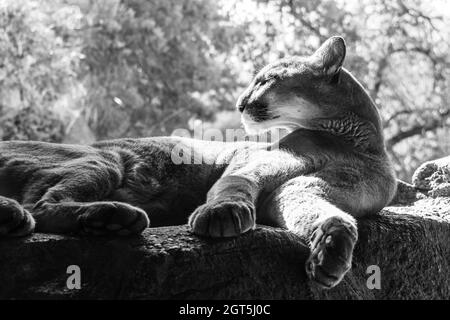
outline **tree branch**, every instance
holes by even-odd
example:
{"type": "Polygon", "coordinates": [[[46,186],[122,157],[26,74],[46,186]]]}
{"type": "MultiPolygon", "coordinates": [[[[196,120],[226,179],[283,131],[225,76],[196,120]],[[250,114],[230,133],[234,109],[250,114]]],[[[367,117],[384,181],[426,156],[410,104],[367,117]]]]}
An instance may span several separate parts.
{"type": "Polygon", "coordinates": [[[421,134],[429,131],[433,131],[443,125],[444,122],[450,113],[450,109],[443,112],[440,119],[435,119],[429,123],[425,125],[417,125],[407,130],[401,131],[388,139],[386,143],[388,149],[391,149],[393,146],[402,141],[413,136],[421,134]]]}

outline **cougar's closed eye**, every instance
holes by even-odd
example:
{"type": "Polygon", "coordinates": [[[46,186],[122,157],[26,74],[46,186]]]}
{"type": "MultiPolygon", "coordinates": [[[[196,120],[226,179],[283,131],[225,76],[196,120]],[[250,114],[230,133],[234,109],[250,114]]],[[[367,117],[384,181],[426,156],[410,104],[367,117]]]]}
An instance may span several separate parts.
{"type": "Polygon", "coordinates": [[[267,75],[257,80],[257,83],[261,84],[259,85],[264,85],[272,81],[279,79],[279,76],[274,74],[270,75],[267,75]]]}
{"type": "Polygon", "coordinates": [[[270,79],[266,78],[261,78],[263,79],[258,80],[258,84],[260,85],[264,85],[269,82],[270,79]]]}

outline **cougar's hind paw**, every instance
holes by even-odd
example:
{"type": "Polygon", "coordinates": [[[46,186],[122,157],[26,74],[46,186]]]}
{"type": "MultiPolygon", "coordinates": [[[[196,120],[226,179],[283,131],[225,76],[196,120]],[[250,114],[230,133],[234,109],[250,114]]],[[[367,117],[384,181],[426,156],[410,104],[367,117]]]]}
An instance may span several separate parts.
{"type": "Polygon", "coordinates": [[[0,198],[0,237],[14,237],[25,236],[30,234],[34,231],[35,225],[35,221],[31,214],[20,205],[17,201],[10,199],[0,198]]]}
{"type": "Polygon", "coordinates": [[[204,204],[196,209],[189,218],[189,224],[193,232],[198,235],[218,238],[221,237],[232,237],[237,236],[250,230],[255,228],[255,209],[253,204],[247,201],[241,200],[219,200],[204,204]]]}
{"type": "Polygon", "coordinates": [[[344,276],[351,268],[353,249],[358,237],[356,226],[352,221],[346,221],[340,217],[332,217],[327,219],[317,226],[311,238],[311,253],[309,258],[306,263],[306,271],[309,278],[320,287],[325,289],[329,289],[335,286],[342,280],[344,276]]]}
{"type": "Polygon", "coordinates": [[[115,235],[124,236],[138,234],[142,233],[150,224],[148,216],[143,210],[124,203],[110,202],[112,203],[91,204],[88,210],[80,216],[78,220],[81,226],[82,231],[91,235],[115,235]]]}

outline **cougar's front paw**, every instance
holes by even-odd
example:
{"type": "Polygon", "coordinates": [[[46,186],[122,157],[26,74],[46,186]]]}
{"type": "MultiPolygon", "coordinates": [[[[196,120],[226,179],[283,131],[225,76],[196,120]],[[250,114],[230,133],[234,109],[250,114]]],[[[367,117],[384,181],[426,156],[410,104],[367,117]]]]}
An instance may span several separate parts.
{"type": "Polygon", "coordinates": [[[88,234],[97,235],[116,235],[125,236],[140,233],[149,226],[149,219],[145,211],[124,203],[112,202],[104,203],[90,204],[88,209],[78,218],[82,231],[88,234]]]}
{"type": "Polygon", "coordinates": [[[306,271],[310,279],[323,288],[328,289],[337,285],[351,268],[352,257],[353,249],[358,237],[356,225],[351,221],[346,221],[340,217],[331,217],[320,223],[315,230],[311,238],[311,253],[309,258],[306,263],[306,271]]]}
{"type": "Polygon", "coordinates": [[[230,237],[237,236],[250,230],[255,227],[255,209],[253,203],[243,200],[219,200],[209,202],[197,208],[189,219],[189,224],[195,234],[212,237],[230,237]]]}
{"type": "Polygon", "coordinates": [[[14,237],[19,236],[24,236],[30,234],[34,231],[35,225],[35,221],[30,213],[22,207],[19,203],[14,200],[5,198],[0,198],[0,236],[14,237]]]}

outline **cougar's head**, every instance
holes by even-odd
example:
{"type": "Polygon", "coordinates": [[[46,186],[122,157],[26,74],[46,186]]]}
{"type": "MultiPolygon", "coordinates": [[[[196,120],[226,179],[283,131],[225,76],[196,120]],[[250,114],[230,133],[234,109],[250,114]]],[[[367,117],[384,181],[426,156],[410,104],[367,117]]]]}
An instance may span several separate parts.
{"type": "Polygon", "coordinates": [[[332,37],[325,42],[313,55],[305,57],[294,57],[281,60],[266,66],[256,75],[249,86],[238,99],[237,108],[242,114],[242,121],[247,132],[251,133],[276,127],[282,127],[290,129],[307,128],[311,123],[321,119],[340,119],[347,114],[351,114],[363,120],[373,124],[376,131],[381,131],[380,119],[375,105],[357,80],[346,70],[342,66],[346,53],[346,46],[342,37],[332,37]]]}

